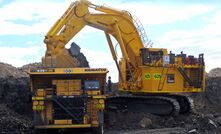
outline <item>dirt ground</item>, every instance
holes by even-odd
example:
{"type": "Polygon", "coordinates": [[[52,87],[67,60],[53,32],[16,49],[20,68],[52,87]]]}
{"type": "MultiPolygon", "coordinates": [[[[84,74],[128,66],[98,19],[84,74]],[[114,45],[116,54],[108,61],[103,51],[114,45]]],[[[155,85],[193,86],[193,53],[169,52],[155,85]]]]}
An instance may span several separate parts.
{"type": "Polygon", "coordinates": [[[188,115],[180,115],[176,117],[161,117],[153,115],[148,114],[128,113],[111,113],[111,121],[108,122],[108,127],[106,127],[106,131],[111,134],[112,133],[108,131],[112,131],[115,130],[114,132],[125,133],[148,133],[155,133],[159,132],[168,133],[184,134],[189,133],[195,133],[216,134],[221,133],[221,125],[220,123],[221,115],[220,113],[214,114],[209,114],[211,113],[205,114],[196,112],[188,115]],[[165,131],[162,130],[167,130],[165,131]]]}
{"type": "Polygon", "coordinates": [[[186,132],[184,128],[181,128],[177,127],[175,128],[167,128],[153,129],[137,130],[129,130],[125,131],[121,130],[115,131],[117,130],[111,131],[109,131],[104,134],[186,134],[186,132]]]}

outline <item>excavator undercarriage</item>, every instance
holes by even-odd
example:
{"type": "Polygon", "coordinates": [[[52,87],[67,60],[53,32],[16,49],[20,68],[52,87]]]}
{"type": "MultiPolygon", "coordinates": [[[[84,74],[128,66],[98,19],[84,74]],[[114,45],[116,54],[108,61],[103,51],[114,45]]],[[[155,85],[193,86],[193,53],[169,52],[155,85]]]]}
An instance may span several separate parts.
{"type": "Polygon", "coordinates": [[[106,109],[109,110],[119,112],[126,112],[145,113],[149,113],[162,116],[169,115],[176,116],[179,114],[186,114],[191,112],[193,108],[193,102],[191,98],[187,96],[181,95],[173,95],[167,94],[169,95],[161,94],[163,95],[155,94],[153,95],[122,95],[110,97],[106,99],[106,109]]]}

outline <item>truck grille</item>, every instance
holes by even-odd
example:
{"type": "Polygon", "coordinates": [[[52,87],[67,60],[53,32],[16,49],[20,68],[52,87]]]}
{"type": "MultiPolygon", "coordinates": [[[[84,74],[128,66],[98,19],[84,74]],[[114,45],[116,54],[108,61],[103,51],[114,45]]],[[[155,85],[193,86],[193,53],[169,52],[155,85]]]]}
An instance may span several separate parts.
{"type": "Polygon", "coordinates": [[[83,118],[86,112],[86,100],[87,98],[83,96],[71,96],[67,97],[61,96],[57,96],[52,98],[53,102],[52,103],[54,111],[53,112],[53,118],[54,120],[65,119],[70,119],[72,120],[74,124],[79,124],[83,123],[83,118]]]}

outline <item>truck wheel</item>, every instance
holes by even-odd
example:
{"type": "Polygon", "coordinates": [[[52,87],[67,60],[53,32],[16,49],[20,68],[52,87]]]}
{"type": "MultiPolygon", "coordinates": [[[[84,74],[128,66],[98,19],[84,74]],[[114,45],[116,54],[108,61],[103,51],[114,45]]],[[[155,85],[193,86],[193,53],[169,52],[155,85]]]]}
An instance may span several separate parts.
{"type": "Polygon", "coordinates": [[[104,129],[103,125],[100,125],[100,126],[92,128],[92,134],[104,134],[104,129]]]}

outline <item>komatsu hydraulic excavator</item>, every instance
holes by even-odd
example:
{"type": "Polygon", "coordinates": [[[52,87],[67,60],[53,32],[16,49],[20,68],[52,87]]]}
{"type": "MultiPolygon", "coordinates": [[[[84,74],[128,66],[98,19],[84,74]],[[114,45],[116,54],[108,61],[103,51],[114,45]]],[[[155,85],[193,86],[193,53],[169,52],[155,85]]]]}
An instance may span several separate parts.
{"type": "MultiPolygon", "coordinates": [[[[98,102],[103,103],[102,95],[104,95],[103,85],[107,71],[106,69],[78,69],[73,67],[79,66],[78,62],[65,47],[68,42],[86,26],[91,26],[104,32],[115,63],[119,72],[119,81],[118,85],[120,93],[117,95],[109,95],[105,100],[105,106],[107,110],[113,110],[139,112],[146,112],[161,115],[177,115],[180,113],[187,113],[191,111],[192,107],[192,102],[190,98],[182,93],[194,93],[204,91],[205,83],[205,67],[203,53],[196,58],[190,55],[187,55],[182,52],[176,55],[172,52],[168,53],[166,48],[151,48],[145,47],[146,43],[145,33],[141,25],[129,12],[108,7],[95,5],[85,0],[81,0],[72,3],[63,15],[54,25],[47,34],[44,41],[47,47],[44,59],[42,59],[45,69],[36,71],[36,70],[30,71],[31,75],[42,74],[40,85],[44,84],[44,80],[48,80],[47,84],[49,87],[49,91],[57,92],[57,95],[67,96],[68,100],[56,99],[49,100],[53,104],[48,104],[48,108],[53,109],[44,115],[40,116],[46,120],[44,125],[48,125],[58,123],[57,125],[64,123],[64,115],[62,118],[62,112],[67,113],[66,125],[70,119],[72,124],[78,123],[70,108],[65,108],[65,101],[69,102],[79,101],[72,93],[74,99],[72,100],[69,94],[58,93],[60,91],[61,79],[79,79],[82,86],[78,86],[79,93],[87,98],[92,95],[92,99],[86,99],[82,105],[89,107],[78,118],[82,124],[90,124],[89,126],[95,126],[98,112],[104,110],[101,108],[94,109],[96,114],[92,117],[89,111],[94,111],[89,108],[91,105],[86,100],[89,100],[97,106],[98,102]],[[119,44],[122,54],[122,58],[118,61],[111,38],[112,35],[119,44]],[[63,118],[63,122],[59,121],[63,118]],[[95,121],[91,125],[91,121],[95,121]],[[91,91],[98,91],[93,93],[91,91]],[[59,102],[61,100],[64,102],[59,102]]],[[[43,90],[41,86],[39,92],[43,90]]],[[[47,88],[45,88],[45,92],[47,93],[47,88]]],[[[37,92],[38,90],[33,88],[37,92]]]]}

